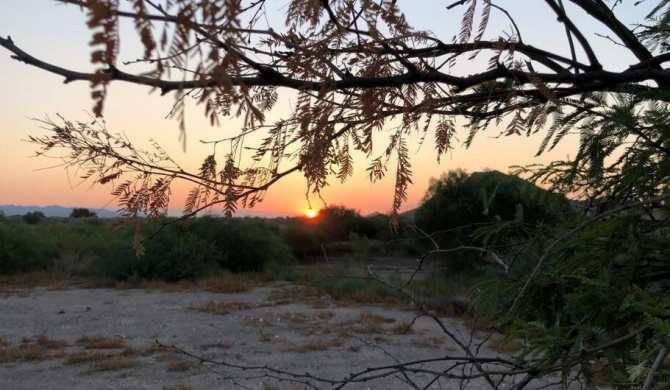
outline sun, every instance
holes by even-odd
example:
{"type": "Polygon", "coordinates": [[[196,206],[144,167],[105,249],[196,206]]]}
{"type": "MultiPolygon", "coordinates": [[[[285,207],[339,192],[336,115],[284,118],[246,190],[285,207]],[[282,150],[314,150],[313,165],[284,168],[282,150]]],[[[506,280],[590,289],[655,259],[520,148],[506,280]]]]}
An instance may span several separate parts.
{"type": "Polygon", "coordinates": [[[309,218],[311,219],[316,217],[317,215],[317,211],[313,209],[309,209],[306,213],[307,218],[309,218]]]}

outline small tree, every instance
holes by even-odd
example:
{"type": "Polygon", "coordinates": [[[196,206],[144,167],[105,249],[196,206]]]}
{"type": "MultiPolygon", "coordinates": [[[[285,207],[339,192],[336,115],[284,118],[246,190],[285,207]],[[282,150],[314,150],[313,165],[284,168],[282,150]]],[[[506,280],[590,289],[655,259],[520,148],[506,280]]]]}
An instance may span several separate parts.
{"type": "Polygon", "coordinates": [[[92,218],[97,217],[97,213],[93,212],[86,208],[74,208],[70,214],[69,218],[92,218]]]}
{"type": "Polygon", "coordinates": [[[555,225],[570,209],[569,202],[563,196],[551,193],[517,177],[506,175],[497,171],[476,172],[471,175],[462,170],[454,170],[443,175],[438,179],[432,179],[422,205],[416,210],[415,217],[416,225],[425,232],[431,232],[433,241],[441,248],[463,247],[464,251],[450,254],[445,264],[450,271],[473,271],[477,264],[481,264],[481,253],[475,248],[487,246],[492,249],[499,245],[506,245],[515,240],[528,239],[534,230],[543,225],[555,225]],[[507,224],[502,242],[486,242],[487,235],[474,235],[485,226],[492,226],[496,224],[507,224]]]}
{"type": "Polygon", "coordinates": [[[22,218],[27,224],[36,224],[40,222],[44,219],[46,218],[43,212],[39,211],[35,211],[33,212],[29,212],[23,215],[22,218]]]}

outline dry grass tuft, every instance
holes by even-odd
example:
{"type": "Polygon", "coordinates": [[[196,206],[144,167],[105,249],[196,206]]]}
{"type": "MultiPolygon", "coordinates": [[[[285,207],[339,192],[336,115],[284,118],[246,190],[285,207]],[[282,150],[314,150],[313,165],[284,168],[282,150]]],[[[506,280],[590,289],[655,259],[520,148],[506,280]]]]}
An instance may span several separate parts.
{"type": "Polygon", "coordinates": [[[424,337],[416,337],[411,340],[411,344],[414,346],[424,348],[436,348],[444,344],[444,340],[440,338],[436,337],[422,338],[424,337]]]}
{"type": "Polygon", "coordinates": [[[106,359],[111,356],[98,352],[82,351],[68,354],[66,359],[65,364],[72,365],[83,364],[87,363],[92,364],[106,359]]]}
{"type": "Polygon", "coordinates": [[[201,287],[208,291],[216,293],[237,293],[247,291],[254,287],[256,284],[249,275],[243,274],[233,274],[229,272],[224,272],[218,275],[209,277],[200,282],[200,287],[201,287]]]}
{"type": "Polygon", "coordinates": [[[124,348],[125,344],[123,340],[119,339],[110,339],[105,337],[101,335],[94,335],[92,336],[84,335],[76,340],[76,343],[82,345],[84,349],[117,349],[124,348]]]}
{"type": "Polygon", "coordinates": [[[395,319],[372,313],[361,313],[359,317],[360,321],[379,327],[383,324],[387,324],[395,322],[395,319]]]}
{"type": "Polygon", "coordinates": [[[285,351],[288,352],[304,353],[318,351],[322,351],[331,349],[337,347],[341,347],[344,343],[341,337],[337,337],[329,340],[323,338],[312,340],[306,344],[286,349],[285,351]]]}
{"type": "Polygon", "coordinates": [[[137,364],[136,358],[132,357],[116,355],[117,356],[111,356],[105,359],[93,363],[94,370],[99,371],[113,371],[135,367],[137,364]]]}
{"type": "Polygon", "coordinates": [[[195,387],[190,385],[180,384],[176,384],[172,385],[165,385],[163,386],[163,390],[199,390],[195,387]]]}
{"type": "Polygon", "coordinates": [[[193,361],[180,359],[169,363],[167,367],[167,372],[184,372],[189,371],[198,367],[198,363],[193,361]]]}
{"type": "Polygon", "coordinates": [[[51,339],[43,333],[37,336],[35,343],[40,346],[44,348],[53,350],[58,349],[62,349],[67,347],[68,343],[63,340],[57,340],[51,339]]]}
{"type": "Polygon", "coordinates": [[[317,297],[318,296],[318,292],[317,288],[313,286],[301,285],[297,285],[279,289],[279,290],[273,293],[272,298],[277,301],[282,302],[305,302],[317,297]]]}
{"type": "Polygon", "coordinates": [[[394,325],[390,327],[389,331],[395,334],[410,334],[414,333],[414,329],[411,326],[411,322],[406,320],[403,321],[394,325]]]}
{"type": "Polygon", "coordinates": [[[194,311],[207,313],[221,315],[225,315],[229,313],[234,310],[242,310],[252,308],[249,304],[242,302],[215,302],[211,301],[206,303],[193,303],[188,306],[188,309],[194,311]]]}
{"type": "Polygon", "coordinates": [[[264,342],[271,342],[275,340],[275,338],[271,333],[263,332],[260,328],[257,333],[258,333],[259,341],[264,342]]]}
{"type": "Polygon", "coordinates": [[[204,344],[200,346],[201,349],[205,351],[209,349],[215,349],[213,348],[224,349],[228,349],[232,348],[234,344],[233,343],[225,342],[217,342],[219,343],[214,343],[204,344]]]}
{"type": "Polygon", "coordinates": [[[246,326],[261,327],[267,327],[272,326],[272,322],[268,320],[258,317],[245,317],[243,318],[243,322],[246,326]]]}
{"type": "Polygon", "coordinates": [[[71,285],[71,281],[59,273],[42,271],[37,272],[23,273],[12,275],[4,275],[0,276],[0,293],[5,296],[20,295],[27,293],[20,290],[31,289],[37,287],[45,287],[50,290],[68,289],[71,285]]]}
{"type": "Polygon", "coordinates": [[[24,337],[19,345],[12,345],[7,339],[1,339],[0,346],[0,363],[16,361],[41,361],[49,359],[64,357],[64,350],[68,345],[66,341],[49,339],[44,333],[36,336],[34,342],[32,339],[24,337]]]}
{"type": "Polygon", "coordinates": [[[505,340],[504,335],[498,333],[494,333],[490,338],[488,342],[489,346],[496,351],[508,353],[513,352],[517,352],[523,348],[523,344],[521,340],[515,339],[509,340],[505,340]]]}

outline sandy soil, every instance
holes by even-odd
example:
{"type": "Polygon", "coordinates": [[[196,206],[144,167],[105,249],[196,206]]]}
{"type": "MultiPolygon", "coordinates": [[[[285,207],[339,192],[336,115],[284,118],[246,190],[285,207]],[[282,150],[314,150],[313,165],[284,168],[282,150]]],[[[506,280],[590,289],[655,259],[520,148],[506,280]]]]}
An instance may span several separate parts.
{"type": "MultiPolygon", "coordinates": [[[[343,305],[327,297],[320,297],[308,288],[279,283],[236,294],[218,294],[200,291],[166,292],[162,291],[103,289],[33,290],[24,294],[0,298],[0,389],[227,389],[231,388],[272,389],[307,389],[305,383],[276,380],[267,370],[241,369],[206,363],[157,344],[174,345],[200,357],[241,366],[256,366],[339,380],[371,367],[394,364],[399,361],[435,358],[447,355],[462,356],[463,352],[443,332],[432,319],[392,307],[343,305]],[[408,334],[398,334],[414,321],[408,334]]],[[[404,389],[410,387],[399,374],[390,377],[347,385],[346,389],[404,389]]],[[[430,383],[430,376],[414,375],[409,378],[428,388],[441,389],[457,388],[458,381],[443,379],[430,383]]],[[[443,317],[443,322],[449,330],[468,342],[470,335],[461,320],[443,317]]],[[[467,389],[488,389],[484,382],[475,380],[465,385],[467,389]]],[[[481,347],[479,356],[499,355],[486,347],[481,347]]],[[[338,384],[310,381],[320,388],[332,388],[338,384]]],[[[429,369],[445,369],[445,363],[422,365],[429,369]]],[[[297,380],[308,381],[306,376],[297,380]]]]}

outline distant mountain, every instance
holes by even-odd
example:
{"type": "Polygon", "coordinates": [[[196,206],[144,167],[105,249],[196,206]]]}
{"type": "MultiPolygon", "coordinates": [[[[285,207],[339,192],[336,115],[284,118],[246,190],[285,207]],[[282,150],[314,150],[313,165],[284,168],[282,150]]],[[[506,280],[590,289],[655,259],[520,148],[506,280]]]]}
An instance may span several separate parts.
{"type": "MultiPolygon", "coordinates": [[[[42,207],[40,206],[5,205],[4,205],[0,205],[0,209],[6,216],[23,215],[29,212],[41,211],[46,217],[68,217],[72,211],[74,207],[66,207],[54,205],[42,207]]],[[[112,218],[117,217],[120,215],[113,210],[89,208],[89,210],[96,213],[98,217],[105,218],[112,218]]]]}

